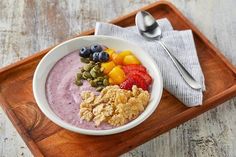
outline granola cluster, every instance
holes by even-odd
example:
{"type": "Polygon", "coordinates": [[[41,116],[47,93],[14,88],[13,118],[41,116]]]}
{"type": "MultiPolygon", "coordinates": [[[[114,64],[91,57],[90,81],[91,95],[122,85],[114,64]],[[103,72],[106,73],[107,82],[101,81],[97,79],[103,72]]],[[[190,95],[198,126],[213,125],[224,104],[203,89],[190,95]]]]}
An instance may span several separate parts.
{"type": "Polygon", "coordinates": [[[81,104],[80,105],[80,110],[79,114],[81,118],[82,119],[88,121],[94,121],[96,126],[99,126],[102,122],[106,122],[113,126],[119,126],[123,125],[129,121],[136,118],[140,113],[144,110],[148,103],[150,98],[150,94],[142,89],[134,85],[131,90],[127,90],[121,89],[116,85],[112,86],[108,86],[102,90],[98,96],[95,96],[93,92],[89,91],[85,91],[81,93],[82,100],[83,100],[81,104]]]}

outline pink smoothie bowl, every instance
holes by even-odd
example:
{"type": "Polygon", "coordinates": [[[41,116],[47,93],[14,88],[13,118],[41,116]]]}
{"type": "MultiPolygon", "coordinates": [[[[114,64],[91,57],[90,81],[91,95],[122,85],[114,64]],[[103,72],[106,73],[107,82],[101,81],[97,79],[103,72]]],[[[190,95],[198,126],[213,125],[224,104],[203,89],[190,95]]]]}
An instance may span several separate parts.
{"type": "Polygon", "coordinates": [[[64,42],[58,45],[49,51],[42,59],[38,65],[35,71],[33,79],[33,93],[38,106],[43,113],[52,121],[56,124],[66,129],[77,133],[89,135],[109,135],[118,133],[126,131],[140,124],[148,118],[156,109],[160,101],[162,95],[163,87],[162,75],[158,67],[151,57],[144,50],[134,43],[121,39],[113,37],[97,35],[95,36],[85,36],[72,39],[64,42]],[[146,68],[153,79],[153,82],[149,90],[151,97],[149,103],[143,112],[135,119],[122,126],[105,130],[93,130],[80,128],[68,123],[64,121],[55,114],[51,108],[48,102],[46,94],[46,85],[47,77],[54,65],[61,59],[68,54],[85,46],[90,45],[95,43],[100,44],[118,50],[131,50],[135,56],[139,59],[146,68]]]}

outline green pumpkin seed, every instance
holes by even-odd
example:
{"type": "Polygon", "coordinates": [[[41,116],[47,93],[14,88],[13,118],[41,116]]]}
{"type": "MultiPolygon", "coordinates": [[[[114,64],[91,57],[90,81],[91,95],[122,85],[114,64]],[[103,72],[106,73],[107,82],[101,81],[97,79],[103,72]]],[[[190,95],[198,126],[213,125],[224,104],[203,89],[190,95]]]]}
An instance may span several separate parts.
{"type": "Polygon", "coordinates": [[[99,71],[97,73],[97,77],[103,77],[104,76],[103,72],[99,71]]]}
{"type": "Polygon", "coordinates": [[[82,78],[82,74],[81,73],[77,73],[77,79],[81,79],[82,78]]]}
{"type": "Polygon", "coordinates": [[[84,58],[82,57],[81,56],[80,61],[84,63],[89,63],[90,62],[88,58],[84,58]]]}
{"type": "Polygon", "coordinates": [[[106,79],[103,80],[103,85],[106,86],[110,85],[109,84],[109,81],[106,79]]]}
{"type": "Polygon", "coordinates": [[[96,88],[96,91],[100,91],[104,88],[101,86],[100,86],[96,88]]]}
{"type": "Polygon", "coordinates": [[[93,87],[97,87],[97,83],[94,81],[90,81],[91,86],[93,87]]]}
{"type": "Polygon", "coordinates": [[[84,71],[83,67],[81,67],[80,71],[82,74],[85,70],[84,71]]]}
{"type": "Polygon", "coordinates": [[[103,81],[104,79],[104,77],[101,77],[101,76],[96,79],[99,81],[103,81]]]}
{"type": "Polygon", "coordinates": [[[97,72],[94,68],[94,67],[90,70],[96,72],[97,72]]]}
{"type": "Polygon", "coordinates": [[[101,71],[99,66],[97,65],[93,67],[94,70],[98,72],[99,71],[101,71]]]}
{"type": "Polygon", "coordinates": [[[94,63],[99,66],[102,64],[99,62],[94,63]]]}
{"type": "Polygon", "coordinates": [[[94,78],[98,77],[97,76],[97,73],[92,69],[90,72],[91,76],[94,78]]]}
{"type": "Polygon", "coordinates": [[[75,83],[78,87],[79,86],[83,85],[82,81],[80,80],[76,80],[75,83]]]}
{"type": "Polygon", "coordinates": [[[84,66],[83,69],[88,72],[94,67],[92,66],[94,65],[88,64],[84,66]]]}
{"type": "Polygon", "coordinates": [[[91,78],[91,74],[89,72],[85,71],[84,73],[83,71],[83,78],[87,79],[90,78],[91,78]]]}
{"type": "Polygon", "coordinates": [[[103,85],[103,81],[99,81],[98,80],[97,85],[103,85]]]}
{"type": "Polygon", "coordinates": [[[89,65],[90,64],[95,65],[95,62],[94,61],[90,61],[89,65]]]}

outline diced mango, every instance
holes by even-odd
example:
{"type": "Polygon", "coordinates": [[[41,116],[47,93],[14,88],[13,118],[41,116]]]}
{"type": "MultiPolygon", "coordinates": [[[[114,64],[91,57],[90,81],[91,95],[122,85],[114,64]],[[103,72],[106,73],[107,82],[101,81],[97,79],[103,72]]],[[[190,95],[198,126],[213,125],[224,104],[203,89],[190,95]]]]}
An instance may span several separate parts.
{"type": "Polygon", "coordinates": [[[107,52],[109,55],[109,60],[111,61],[112,60],[112,56],[115,52],[115,50],[111,49],[109,49],[109,48],[104,51],[107,52]]]}
{"type": "Polygon", "coordinates": [[[130,55],[132,55],[132,52],[129,50],[126,50],[122,51],[118,54],[122,59],[123,60],[125,56],[130,55]]]}
{"type": "Polygon", "coordinates": [[[115,67],[115,63],[112,61],[107,62],[101,63],[101,67],[104,73],[107,74],[115,67]]]}
{"type": "Polygon", "coordinates": [[[132,52],[128,50],[124,50],[126,51],[123,51],[114,56],[114,59],[113,59],[116,63],[117,64],[121,65],[122,64],[123,64],[124,57],[128,55],[132,54],[132,52]]]}
{"type": "Polygon", "coordinates": [[[114,85],[114,82],[110,77],[109,80],[108,80],[110,85],[114,85]]]}
{"type": "Polygon", "coordinates": [[[125,56],[125,57],[123,61],[124,66],[125,65],[134,64],[140,64],[140,61],[133,55],[129,55],[125,56]]]}
{"type": "Polygon", "coordinates": [[[113,68],[108,75],[111,80],[113,80],[114,84],[117,84],[118,85],[125,81],[125,74],[121,67],[119,66],[117,66],[113,68]]]}
{"type": "Polygon", "coordinates": [[[122,56],[121,56],[116,53],[115,52],[112,56],[112,60],[113,60],[115,64],[121,65],[123,63],[123,59],[122,56]]]}

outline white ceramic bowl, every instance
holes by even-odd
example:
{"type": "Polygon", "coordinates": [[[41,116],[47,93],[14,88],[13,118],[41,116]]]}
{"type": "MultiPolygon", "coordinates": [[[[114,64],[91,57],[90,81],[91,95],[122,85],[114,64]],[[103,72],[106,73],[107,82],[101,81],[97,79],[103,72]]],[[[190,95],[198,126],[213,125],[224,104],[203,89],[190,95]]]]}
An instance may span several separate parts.
{"type": "Polygon", "coordinates": [[[152,114],[155,110],[159,103],[162,94],[163,86],[162,77],[160,71],[155,63],[151,57],[143,50],[139,46],[127,41],[117,38],[105,36],[83,36],[66,41],[52,49],[49,53],[45,55],[38,65],[34,74],[33,81],[33,91],[35,99],[39,107],[44,114],[51,120],[58,125],[66,129],[79,133],[91,135],[106,135],[113,134],[125,131],[134,127],[140,124],[152,114]],[[113,48],[117,50],[131,50],[141,61],[143,65],[147,68],[149,73],[153,77],[153,82],[151,90],[151,98],[149,103],[147,107],[143,113],[139,115],[136,119],[122,126],[115,128],[107,130],[90,130],[77,127],[70,124],[60,119],[51,109],[48,102],[46,97],[45,86],[47,77],[50,71],[58,60],[59,60],[71,52],[84,46],[90,45],[95,43],[102,44],[108,47],[113,48]]]}

